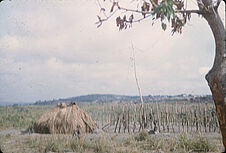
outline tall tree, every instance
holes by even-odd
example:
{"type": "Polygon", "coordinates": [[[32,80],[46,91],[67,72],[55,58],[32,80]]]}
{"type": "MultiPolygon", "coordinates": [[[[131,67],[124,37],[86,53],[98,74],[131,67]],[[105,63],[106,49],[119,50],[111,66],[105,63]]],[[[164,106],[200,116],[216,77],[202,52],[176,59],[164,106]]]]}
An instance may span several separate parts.
{"type": "Polygon", "coordinates": [[[165,30],[167,27],[166,21],[167,22],[171,23],[172,33],[179,32],[177,33],[182,33],[182,29],[186,23],[190,20],[192,14],[197,14],[203,17],[208,23],[212,31],[215,41],[216,48],[215,49],[215,56],[214,63],[210,71],[206,75],[206,79],[211,90],[216,109],[221,132],[222,134],[224,147],[226,148],[226,49],[225,51],[226,45],[226,35],[225,28],[220,17],[218,13],[218,8],[222,0],[196,0],[199,9],[193,10],[187,10],[184,4],[186,0],[144,0],[136,1],[138,7],[134,8],[136,9],[121,6],[121,4],[117,1],[104,2],[103,2],[97,1],[104,16],[102,17],[98,16],[98,27],[102,26],[102,23],[112,17],[115,13],[120,11],[127,12],[127,15],[121,16],[116,17],[116,24],[120,31],[121,30],[131,27],[134,22],[139,22],[150,17],[153,21],[160,20],[162,29],[165,30]],[[107,8],[103,8],[100,3],[112,3],[109,9],[111,14],[107,15],[107,8]],[[138,3],[141,3],[140,7],[138,3]]]}

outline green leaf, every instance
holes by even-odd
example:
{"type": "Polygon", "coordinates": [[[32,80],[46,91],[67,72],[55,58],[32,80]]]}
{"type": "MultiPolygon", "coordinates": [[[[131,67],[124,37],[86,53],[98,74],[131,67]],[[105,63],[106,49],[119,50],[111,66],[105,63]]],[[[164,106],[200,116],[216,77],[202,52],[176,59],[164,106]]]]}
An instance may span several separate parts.
{"type": "Polygon", "coordinates": [[[167,16],[167,7],[165,5],[163,8],[163,12],[164,16],[167,16]]]}
{"type": "Polygon", "coordinates": [[[167,26],[166,24],[162,22],[162,24],[161,25],[163,30],[165,31],[167,26]]]}
{"type": "Polygon", "coordinates": [[[170,6],[169,8],[171,12],[172,15],[173,13],[173,18],[175,18],[175,12],[173,8],[173,6],[170,6]]]}
{"type": "Polygon", "coordinates": [[[168,21],[170,21],[171,13],[171,11],[169,7],[171,6],[168,6],[166,10],[167,10],[167,17],[168,21]]]}
{"type": "Polygon", "coordinates": [[[153,14],[153,15],[157,13],[162,9],[162,5],[159,5],[154,9],[153,14]]]}
{"type": "Polygon", "coordinates": [[[171,0],[169,1],[168,2],[169,5],[173,5],[173,1],[171,0]]]}

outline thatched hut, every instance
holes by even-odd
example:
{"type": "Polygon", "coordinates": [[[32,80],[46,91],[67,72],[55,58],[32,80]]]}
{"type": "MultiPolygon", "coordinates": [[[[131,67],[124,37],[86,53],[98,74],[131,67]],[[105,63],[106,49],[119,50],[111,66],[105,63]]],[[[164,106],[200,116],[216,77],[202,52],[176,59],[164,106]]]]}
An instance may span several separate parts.
{"type": "Polygon", "coordinates": [[[38,133],[42,133],[59,134],[59,133],[64,134],[70,134],[74,133],[77,129],[79,127],[82,133],[87,133],[91,132],[97,128],[96,122],[92,120],[91,116],[80,108],[74,103],[67,105],[64,103],[60,103],[60,104],[44,113],[34,124],[34,131],[38,133]]]}

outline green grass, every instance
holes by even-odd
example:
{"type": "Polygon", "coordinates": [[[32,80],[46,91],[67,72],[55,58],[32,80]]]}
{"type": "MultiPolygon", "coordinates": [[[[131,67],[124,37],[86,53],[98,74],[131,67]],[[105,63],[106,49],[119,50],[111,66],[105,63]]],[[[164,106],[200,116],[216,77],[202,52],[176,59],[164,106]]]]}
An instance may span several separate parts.
{"type": "Polygon", "coordinates": [[[33,122],[45,111],[51,107],[49,106],[0,106],[0,129],[6,129],[11,127],[14,128],[27,128],[30,126],[32,126],[33,122]]]}
{"type": "Polygon", "coordinates": [[[99,153],[107,153],[112,151],[112,147],[108,140],[107,140],[103,137],[98,137],[97,139],[93,140],[81,138],[82,139],[74,138],[70,137],[72,136],[67,136],[63,135],[59,136],[51,135],[46,135],[48,136],[34,137],[30,136],[26,138],[25,143],[29,147],[39,151],[40,152],[84,152],[89,151],[99,153]]]}
{"type": "Polygon", "coordinates": [[[3,151],[3,142],[1,141],[3,141],[1,136],[0,138],[0,150],[3,151]]]}
{"type": "MultiPolygon", "coordinates": [[[[127,153],[134,152],[153,152],[157,150],[162,150],[163,152],[176,153],[181,152],[179,153],[196,152],[215,152],[220,150],[214,146],[215,142],[203,136],[190,137],[185,134],[182,134],[178,136],[165,138],[163,137],[153,136],[147,135],[142,132],[138,134],[133,134],[121,141],[117,139],[112,139],[113,136],[107,136],[101,135],[97,137],[90,138],[85,135],[80,138],[74,137],[73,139],[71,135],[47,135],[49,134],[41,135],[36,135],[36,134],[21,136],[18,138],[16,138],[18,141],[14,145],[9,147],[19,146],[26,149],[26,150],[30,150],[38,152],[82,152],[109,153],[114,152],[112,153],[129,152],[127,153]]],[[[15,137],[16,136],[6,135],[4,137],[0,137],[0,146],[3,147],[3,140],[9,142],[10,139],[15,139],[15,137]]],[[[1,148],[2,150],[5,148],[1,148]]]]}
{"type": "Polygon", "coordinates": [[[99,153],[108,153],[112,152],[113,149],[111,145],[112,143],[113,142],[109,142],[105,137],[99,137],[98,139],[94,141],[94,148],[93,146],[94,152],[99,153]]]}
{"type": "Polygon", "coordinates": [[[144,131],[140,132],[136,137],[135,135],[135,140],[140,141],[144,141],[148,139],[149,135],[146,131],[144,131]]]}
{"type": "Polygon", "coordinates": [[[66,136],[62,137],[50,135],[48,136],[40,136],[35,137],[29,136],[25,138],[25,145],[29,147],[39,151],[40,152],[64,152],[68,151],[67,146],[68,148],[69,144],[68,140],[66,136]]]}
{"type": "Polygon", "coordinates": [[[153,136],[148,135],[144,132],[141,132],[137,135],[135,135],[128,138],[123,141],[124,146],[128,147],[129,148],[139,148],[139,150],[144,150],[148,151],[153,150],[161,150],[165,152],[179,152],[183,153],[192,152],[213,152],[217,151],[217,149],[212,140],[211,142],[207,137],[200,136],[190,137],[185,133],[183,133],[175,137],[166,138],[153,136]]]}
{"type": "Polygon", "coordinates": [[[206,152],[215,151],[216,149],[216,147],[211,143],[210,142],[208,138],[206,137],[200,136],[193,138],[187,138],[189,137],[185,134],[181,134],[178,139],[178,148],[181,148],[185,150],[186,151],[202,152],[206,152]]]}

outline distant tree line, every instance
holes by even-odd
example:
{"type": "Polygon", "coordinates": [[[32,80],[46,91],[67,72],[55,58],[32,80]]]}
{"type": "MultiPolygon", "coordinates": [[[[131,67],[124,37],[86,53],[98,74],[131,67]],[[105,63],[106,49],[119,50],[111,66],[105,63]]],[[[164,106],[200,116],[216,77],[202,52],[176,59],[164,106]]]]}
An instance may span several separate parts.
{"type": "MultiPolygon", "coordinates": [[[[54,105],[60,102],[64,102],[69,103],[72,101],[77,102],[94,102],[98,103],[113,102],[118,102],[116,103],[125,102],[129,102],[138,103],[141,101],[140,100],[139,96],[131,96],[123,95],[103,94],[92,94],[90,95],[86,95],[74,97],[67,98],[63,98],[50,100],[40,101],[40,100],[35,102],[34,104],[37,105],[54,105]]],[[[178,95],[157,95],[151,96],[153,95],[143,96],[144,103],[145,102],[173,102],[177,101],[192,102],[206,102],[210,103],[213,102],[212,97],[211,95],[197,96],[196,96],[189,94],[190,95],[185,94],[182,94],[178,95]]]]}

